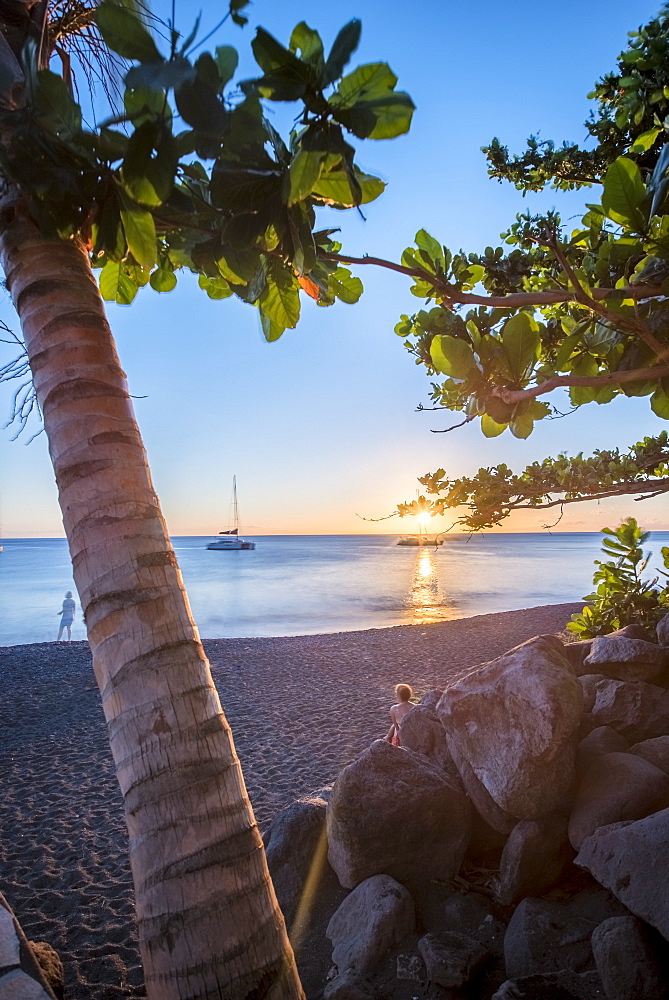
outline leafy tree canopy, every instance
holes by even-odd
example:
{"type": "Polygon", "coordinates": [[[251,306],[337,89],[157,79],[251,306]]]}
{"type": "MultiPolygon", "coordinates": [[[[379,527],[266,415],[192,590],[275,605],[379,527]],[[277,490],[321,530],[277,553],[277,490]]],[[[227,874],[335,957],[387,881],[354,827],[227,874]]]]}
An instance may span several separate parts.
{"type": "MultiPolygon", "coordinates": [[[[92,130],[86,127],[67,80],[41,65],[37,46],[29,42],[22,52],[26,82],[23,93],[9,101],[10,75],[0,85],[5,94],[0,121],[8,140],[0,146],[0,169],[25,193],[34,218],[44,234],[83,239],[98,270],[102,297],[127,305],[147,283],[158,293],[173,289],[183,268],[197,274],[200,287],[214,300],[234,295],[259,308],[264,336],[272,342],[299,320],[302,292],[324,305],[356,302],[362,291],[361,280],[322,254],[340,249],[328,229],[317,229],[317,208],[345,209],[370,202],[382,193],[385,183],[358,168],[350,138],[389,139],[408,131],[414,106],[408,95],[395,89],[397,78],[385,62],[367,64],[345,72],[360,39],[361,23],[354,19],[341,30],[327,53],[319,35],[303,21],[295,27],[286,47],[260,27],[251,45],[261,76],[232,85],[238,62],[237,50],[227,44],[196,56],[196,30],[186,39],[170,24],[168,53],[161,51],[133,0],[105,0],[95,11],[96,26],[107,47],[128,63],[122,111],[92,130]],[[297,125],[285,142],[263,113],[265,101],[298,103],[297,125]]],[[[231,0],[229,13],[237,24],[243,24],[246,0],[231,0]]]]}
{"type": "MultiPolygon", "coordinates": [[[[606,404],[619,395],[648,397],[651,410],[663,420],[669,416],[669,7],[654,20],[630,35],[629,48],[619,56],[617,70],[602,79],[590,95],[596,106],[586,125],[593,142],[591,149],[530,139],[524,154],[512,157],[496,138],[486,149],[490,176],[509,181],[525,193],[551,185],[558,190],[591,187],[594,194],[578,227],[568,231],[557,213],[521,214],[502,236],[503,244],[477,253],[451,250],[422,229],[397,264],[373,256],[360,259],[329,255],[340,263],[378,264],[411,276],[413,294],[426,303],[419,311],[403,315],[395,329],[415,359],[432,376],[431,406],[461,413],[465,424],[477,420],[485,437],[495,437],[508,430],[518,438],[528,438],[536,422],[554,414],[553,404],[542,398],[558,387],[567,387],[574,408],[589,403],[606,404]]],[[[497,524],[514,509],[634,492],[652,494],[669,490],[667,436],[637,443],[628,453],[600,452],[591,457],[549,459],[515,475],[505,466],[482,470],[472,479],[449,479],[443,469],[420,478],[429,495],[398,507],[400,515],[467,505],[470,509],[460,521],[475,530],[497,524]]]]}

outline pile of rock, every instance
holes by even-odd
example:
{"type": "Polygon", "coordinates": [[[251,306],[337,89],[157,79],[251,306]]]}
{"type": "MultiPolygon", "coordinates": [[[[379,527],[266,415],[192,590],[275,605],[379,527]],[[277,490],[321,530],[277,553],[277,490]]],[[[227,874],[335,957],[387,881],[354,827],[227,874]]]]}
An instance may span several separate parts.
{"type": "Polygon", "coordinates": [[[339,775],[330,793],[292,805],[269,830],[267,854],[278,897],[290,926],[299,916],[301,894],[314,869],[314,857],[325,854],[341,885],[350,891],[328,923],[334,970],[323,995],[328,1000],[362,1000],[390,994],[381,981],[392,960],[395,975],[436,996],[606,998],[610,1000],[669,1000],[669,614],[658,626],[658,643],[637,625],[591,641],[564,643],[556,636],[540,636],[466,673],[444,690],[429,692],[401,723],[402,748],[378,740],[339,775]]]}

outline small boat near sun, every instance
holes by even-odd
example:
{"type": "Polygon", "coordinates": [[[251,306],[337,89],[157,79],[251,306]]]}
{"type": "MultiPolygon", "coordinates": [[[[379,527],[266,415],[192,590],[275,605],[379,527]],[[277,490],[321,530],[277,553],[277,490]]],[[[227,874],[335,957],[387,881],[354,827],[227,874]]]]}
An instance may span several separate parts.
{"type": "Polygon", "coordinates": [[[256,543],[239,537],[239,518],[236,483],[236,476],[233,476],[233,483],[232,506],[233,510],[232,519],[233,526],[219,533],[219,537],[207,544],[206,548],[210,550],[224,551],[252,550],[256,548],[256,543]]]}
{"type": "Polygon", "coordinates": [[[437,536],[431,537],[421,534],[417,535],[401,536],[396,545],[407,546],[423,546],[427,545],[434,546],[439,546],[443,544],[443,540],[437,536]]]}

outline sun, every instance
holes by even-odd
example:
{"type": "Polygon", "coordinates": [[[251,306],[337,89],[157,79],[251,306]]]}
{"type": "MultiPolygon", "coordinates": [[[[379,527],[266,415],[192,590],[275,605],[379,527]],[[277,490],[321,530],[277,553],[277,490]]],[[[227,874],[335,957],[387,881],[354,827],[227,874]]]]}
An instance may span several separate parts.
{"type": "Polygon", "coordinates": [[[428,529],[432,520],[432,516],[428,513],[424,512],[425,513],[417,514],[416,519],[420,530],[425,531],[428,529]]]}

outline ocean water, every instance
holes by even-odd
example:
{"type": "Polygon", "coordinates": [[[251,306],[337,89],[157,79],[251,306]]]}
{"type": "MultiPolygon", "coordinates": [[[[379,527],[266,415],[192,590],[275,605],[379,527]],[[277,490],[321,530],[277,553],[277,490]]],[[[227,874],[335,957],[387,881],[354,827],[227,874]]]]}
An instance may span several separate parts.
{"type": "MultiPolygon", "coordinates": [[[[406,624],[422,624],[476,615],[579,600],[592,589],[593,560],[601,555],[600,533],[450,535],[441,547],[398,547],[396,535],[257,536],[255,551],[209,551],[205,547],[210,538],[190,536],[172,538],[196,620],[203,638],[284,636],[358,630],[406,624]]],[[[8,539],[0,553],[0,646],[55,640],[65,590],[75,591],[65,539],[8,539]]],[[[658,555],[661,547],[669,544],[669,532],[653,532],[647,547],[658,555]]],[[[71,635],[76,641],[86,637],[79,608],[71,635]]]]}

